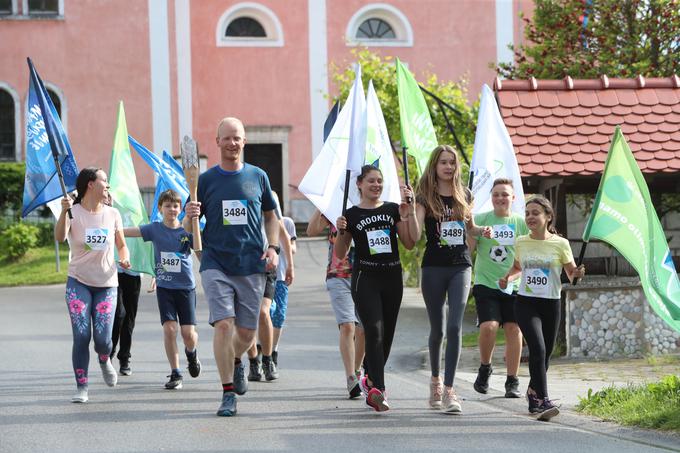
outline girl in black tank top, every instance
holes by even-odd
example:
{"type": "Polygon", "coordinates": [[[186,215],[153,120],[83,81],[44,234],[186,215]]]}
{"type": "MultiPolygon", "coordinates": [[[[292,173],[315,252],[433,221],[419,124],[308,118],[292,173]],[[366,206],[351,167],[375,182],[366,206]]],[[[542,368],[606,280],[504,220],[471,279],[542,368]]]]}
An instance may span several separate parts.
{"type": "Polygon", "coordinates": [[[420,235],[420,228],[416,221],[414,203],[404,201],[414,199],[410,188],[402,186],[402,201],[400,205],[379,200],[382,193],[382,174],[378,168],[366,164],[357,178],[357,185],[362,198],[359,205],[348,209],[345,216],[340,216],[336,222],[337,229],[345,232],[337,236],[335,244],[335,255],[341,259],[345,257],[353,239],[355,244],[355,258],[352,277],[352,295],[365,332],[365,358],[366,374],[361,381],[362,389],[366,395],[366,403],[378,412],[390,409],[385,396],[384,368],[390,352],[403,292],[401,267],[397,242],[397,237],[407,249],[412,249],[420,235]]]}
{"type": "Polygon", "coordinates": [[[453,383],[461,349],[463,316],[470,288],[471,274],[471,261],[467,241],[467,235],[490,237],[490,227],[477,227],[474,223],[471,211],[472,201],[471,193],[461,183],[459,164],[455,148],[447,145],[440,145],[432,152],[426,168],[418,184],[416,213],[418,224],[425,227],[427,242],[422,264],[422,274],[421,287],[430,323],[429,348],[431,368],[430,398],[429,403],[432,408],[440,409],[447,414],[460,413],[462,409],[453,387],[453,383]],[[442,342],[444,334],[445,304],[448,298],[449,308],[446,327],[447,343],[445,358],[445,375],[443,385],[439,375],[440,369],[442,342]]]}

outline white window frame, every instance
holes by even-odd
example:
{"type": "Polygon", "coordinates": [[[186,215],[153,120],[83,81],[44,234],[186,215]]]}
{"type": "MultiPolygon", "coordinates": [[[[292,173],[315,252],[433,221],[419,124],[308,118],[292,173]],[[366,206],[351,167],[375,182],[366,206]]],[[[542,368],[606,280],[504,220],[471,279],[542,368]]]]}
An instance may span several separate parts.
{"type": "Polygon", "coordinates": [[[15,123],[15,154],[14,161],[21,161],[22,152],[21,148],[22,144],[22,125],[21,104],[19,95],[10,85],[4,82],[0,81],[0,90],[3,90],[8,93],[12,98],[14,103],[15,123]]]}
{"type": "Polygon", "coordinates": [[[345,38],[348,46],[389,47],[413,47],[413,30],[407,17],[398,9],[391,5],[384,3],[371,3],[358,10],[351,18],[348,23],[345,38]],[[363,22],[372,18],[380,19],[388,23],[392,28],[397,38],[383,39],[369,39],[356,37],[358,29],[363,22]]]}
{"type": "Polygon", "coordinates": [[[217,47],[282,47],[284,44],[284,38],[282,26],[277,16],[272,10],[261,4],[252,2],[243,2],[234,5],[224,12],[217,22],[216,33],[216,43],[217,47]],[[229,37],[225,36],[228,25],[234,20],[241,17],[249,17],[255,19],[261,24],[265,31],[267,37],[229,37]]]}
{"type": "Polygon", "coordinates": [[[18,1],[20,0],[11,0],[11,11],[9,15],[0,16],[0,18],[6,18],[19,15],[18,14],[18,1]]]}
{"type": "Polygon", "coordinates": [[[65,133],[68,133],[68,107],[66,99],[63,92],[60,88],[53,84],[49,82],[44,82],[45,88],[50,91],[56,94],[59,99],[60,103],[61,110],[60,115],[60,119],[65,133]]]}
{"type": "Polygon", "coordinates": [[[38,17],[52,18],[57,17],[62,18],[64,15],[64,0],[58,0],[58,12],[56,15],[46,14],[30,14],[28,0],[22,0],[23,14],[24,16],[33,17],[38,17]]]}

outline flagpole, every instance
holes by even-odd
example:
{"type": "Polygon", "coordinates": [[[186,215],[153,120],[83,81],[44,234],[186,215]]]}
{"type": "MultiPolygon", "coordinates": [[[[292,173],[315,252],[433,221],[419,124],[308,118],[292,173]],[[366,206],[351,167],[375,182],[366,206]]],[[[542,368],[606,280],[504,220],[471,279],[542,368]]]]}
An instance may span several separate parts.
{"type": "MultiPolygon", "coordinates": [[[[345,217],[346,213],[346,208],[348,199],[349,191],[349,187],[351,172],[351,170],[347,169],[346,171],[345,178],[345,182],[343,198],[342,211],[342,216],[345,217]]],[[[344,234],[344,229],[340,230],[340,235],[344,234]]]]}
{"type": "MultiPolygon", "coordinates": [[[[577,267],[581,266],[582,263],[584,258],[585,253],[588,243],[589,242],[583,240],[582,245],[577,262],[576,263],[577,267]]],[[[573,286],[576,286],[580,278],[575,278],[572,283],[573,286]]]]}
{"type": "Polygon", "coordinates": [[[446,113],[445,107],[449,109],[461,117],[461,112],[460,112],[447,103],[437,96],[423,87],[422,85],[418,85],[421,90],[422,91],[432,97],[438,103],[440,107],[449,131],[452,135],[457,146],[460,151],[460,153],[468,166],[471,165],[467,157],[463,151],[462,145],[458,138],[452,125],[446,113]]]}
{"type": "MultiPolygon", "coordinates": [[[[402,146],[402,158],[404,173],[405,185],[408,186],[410,185],[408,169],[407,152],[407,148],[408,149],[406,146],[402,146]]],[[[411,203],[411,199],[409,196],[407,199],[407,203],[411,203]]]]}

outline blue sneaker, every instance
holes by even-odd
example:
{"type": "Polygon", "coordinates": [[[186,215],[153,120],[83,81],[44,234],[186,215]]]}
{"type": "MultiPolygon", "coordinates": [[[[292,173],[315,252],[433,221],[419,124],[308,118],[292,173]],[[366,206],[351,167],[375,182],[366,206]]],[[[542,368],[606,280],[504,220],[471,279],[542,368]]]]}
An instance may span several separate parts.
{"type": "Polygon", "coordinates": [[[237,412],[237,404],[236,397],[235,393],[231,392],[224,392],[223,395],[222,402],[216,414],[216,415],[221,416],[235,416],[237,412]]]}
{"type": "Polygon", "coordinates": [[[248,382],[245,376],[245,364],[243,362],[234,365],[233,382],[235,394],[242,395],[246,393],[248,389],[248,382]]]}
{"type": "Polygon", "coordinates": [[[542,421],[548,421],[552,418],[560,414],[559,408],[546,397],[541,404],[538,409],[538,415],[537,420],[542,421]]]}

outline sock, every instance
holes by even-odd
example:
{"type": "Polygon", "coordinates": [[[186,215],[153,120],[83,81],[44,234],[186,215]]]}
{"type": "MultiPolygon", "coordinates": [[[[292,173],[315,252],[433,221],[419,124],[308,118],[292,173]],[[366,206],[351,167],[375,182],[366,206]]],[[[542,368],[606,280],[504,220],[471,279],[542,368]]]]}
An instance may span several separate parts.
{"type": "Polygon", "coordinates": [[[490,364],[486,364],[480,363],[480,366],[483,368],[491,368],[491,364],[489,363],[490,364]]]}
{"type": "Polygon", "coordinates": [[[175,374],[181,376],[181,369],[177,368],[173,368],[171,371],[172,374],[175,374]]]}
{"type": "Polygon", "coordinates": [[[263,363],[267,363],[271,361],[271,356],[269,356],[263,355],[262,358],[263,363]]]}
{"type": "Polygon", "coordinates": [[[192,350],[191,351],[185,348],[185,353],[188,358],[193,358],[196,354],[196,348],[195,348],[192,350]]]}
{"type": "Polygon", "coordinates": [[[255,364],[259,363],[259,361],[257,357],[253,358],[249,358],[249,362],[252,364],[255,363],[255,364]]]}
{"type": "Polygon", "coordinates": [[[224,384],[224,382],[222,385],[223,393],[230,392],[234,392],[234,388],[233,383],[228,383],[224,384]]]}
{"type": "Polygon", "coordinates": [[[240,366],[241,364],[241,359],[239,358],[235,358],[234,362],[236,366],[240,366]]]}

